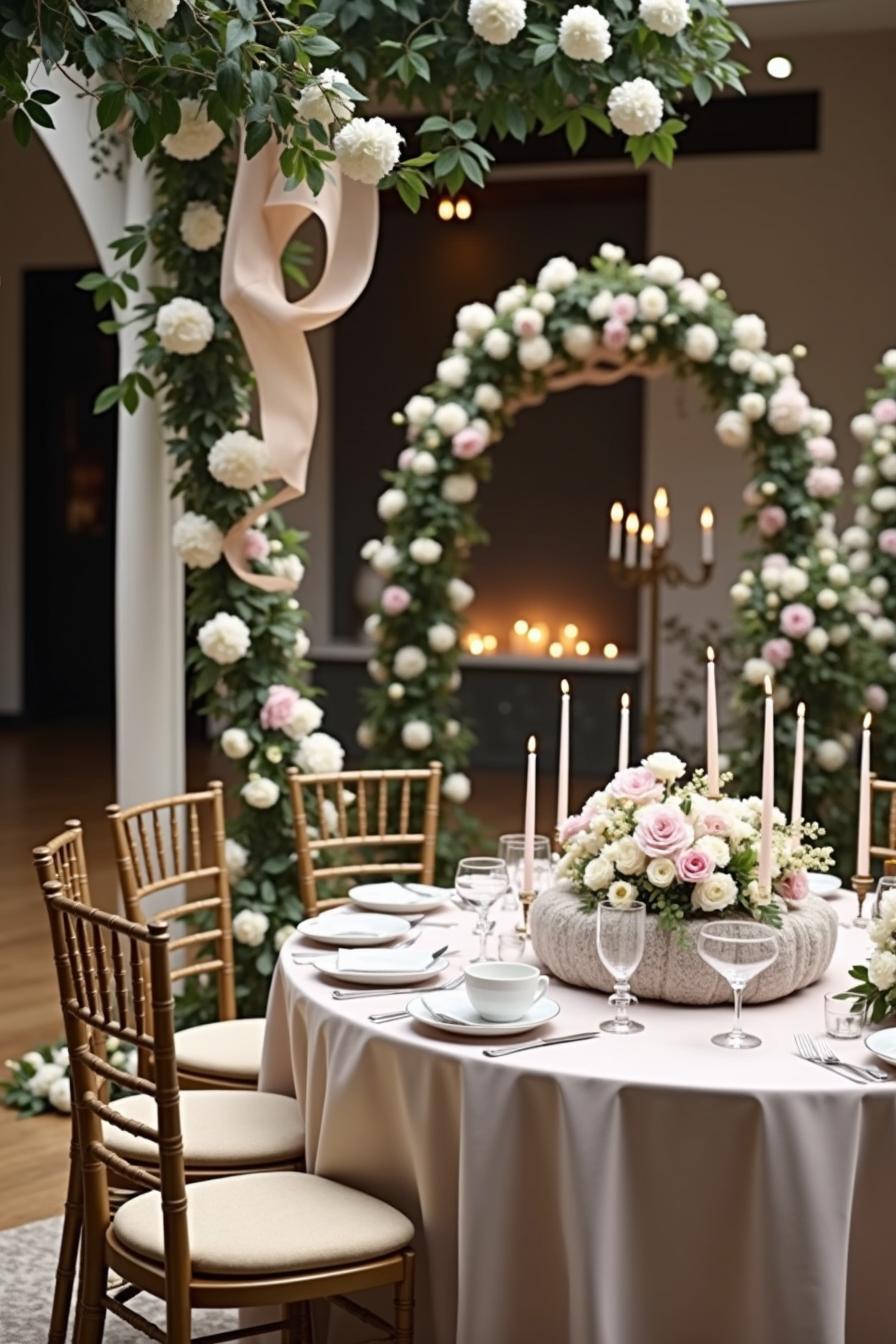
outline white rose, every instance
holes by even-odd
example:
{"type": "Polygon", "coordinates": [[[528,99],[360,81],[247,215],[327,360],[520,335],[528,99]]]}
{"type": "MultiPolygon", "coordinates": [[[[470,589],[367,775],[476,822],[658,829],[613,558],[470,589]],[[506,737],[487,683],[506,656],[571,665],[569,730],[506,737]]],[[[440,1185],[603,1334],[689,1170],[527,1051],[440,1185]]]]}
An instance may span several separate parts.
{"type": "Polygon", "coordinates": [[[489,357],[496,360],[502,360],[508,356],[512,348],[513,343],[508,332],[499,328],[492,328],[483,339],[483,348],[489,357]]]}
{"type": "Polygon", "coordinates": [[[705,324],[698,323],[691,326],[687,332],[685,340],[685,350],[687,355],[696,362],[705,363],[710,361],[714,356],[718,348],[718,338],[713,328],[705,324]]]}
{"type": "Polygon", "coordinates": [[[646,267],[645,273],[648,278],[658,284],[670,287],[678,285],[684,277],[684,269],[680,262],[675,258],[660,254],[652,258],[646,267]]]}
{"type": "Polygon", "coordinates": [[[503,396],[499,388],[490,383],[482,383],[476,387],[473,399],[477,408],[488,413],[497,412],[503,404],[503,396]]]}
{"type": "Polygon", "coordinates": [[[784,597],[789,600],[794,598],[805,592],[809,585],[809,578],[804,569],[795,566],[787,566],[780,570],[780,588],[784,597]]]}
{"type": "Polygon", "coordinates": [[[220,740],[221,749],[228,758],[236,760],[245,758],[251,753],[253,745],[248,733],[243,728],[233,727],[225,730],[222,734],[220,740]]]}
{"type": "Polygon", "coordinates": [[[342,746],[337,739],[326,733],[318,731],[310,734],[300,743],[295,756],[295,763],[303,773],[337,773],[342,770],[345,754],[342,746]]]}
{"type": "Polygon", "coordinates": [[[614,877],[614,868],[610,860],[603,855],[599,855],[588,863],[583,872],[583,882],[589,890],[594,891],[606,889],[614,877]]]}
{"type": "Polygon", "coordinates": [[[358,745],[362,750],[367,751],[371,750],[375,743],[375,733],[371,724],[366,721],[362,721],[358,726],[356,733],[356,741],[358,745]]]}
{"type": "Polygon", "coordinates": [[[762,394],[755,392],[750,392],[742,395],[738,401],[738,409],[752,422],[758,421],[766,412],[766,401],[762,394]]]}
{"type": "Polygon", "coordinates": [[[420,751],[429,747],[432,741],[432,730],[429,724],[422,719],[408,720],[403,726],[401,732],[402,743],[409,750],[420,751]]]}
{"type": "Polygon", "coordinates": [[[211,519],[191,511],[186,511],[175,524],[172,531],[172,542],[177,555],[189,568],[208,568],[216,564],[221,557],[223,546],[223,533],[211,519]]]}
{"type": "Polygon", "coordinates": [[[868,973],[869,979],[880,991],[886,991],[896,984],[896,954],[887,950],[878,950],[872,954],[869,960],[869,968],[868,973]]]}
{"type": "Polygon", "coordinates": [[[60,1113],[69,1114],[72,1108],[71,1085],[69,1076],[55,1079],[49,1086],[47,1097],[52,1107],[60,1113]]]}
{"type": "Polygon", "coordinates": [[[517,355],[521,366],[528,371],[534,371],[542,368],[549,363],[552,356],[552,349],[546,338],[540,335],[532,338],[520,341],[517,348],[517,355]]]}
{"type": "Polygon", "coordinates": [[[663,101],[659,90],[653,82],[643,77],[638,77],[632,80],[623,82],[611,91],[607,104],[607,110],[610,120],[614,126],[628,136],[637,136],[658,130],[663,121],[663,101]]]}
{"type": "Polygon", "coordinates": [[[614,296],[610,290],[601,290],[590,302],[588,306],[588,316],[593,321],[603,321],[610,313],[614,296]]]}
{"type": "Polygon", "coordinates": [[[850,423],[850,431],[859,443],[868,443],[873,439],[877,431],[876,422],[870,414],[865,413],[854,416],[850,423]]]}
{"type": "Polygon", "coordinates": [[[677,287],[679,301],[686,309],[696,314],[704,312],[709,302],[709,295],[700,283],[686,277],[677,287]]]}
{"type": "Polygon", "coordinates": [[[757,352],[764,350],[767,339],[767,331],[766,326],[762,318],[755,314],[746,314],[736,317],[732,325],[732,335],[738,347],[748,351],[757,352]]]}
{"type": "Polygon", "coordinates": [[[225,229],[225,220],[220,211],[211,203],[202,201],[191,201],[185,207],[179,220],[179,232],[184,244],[193,250],[203,252],[214,248],[222,240],[225,229]]]}
{"type": "Polygon", "coordinates": [[[668,299],[666,293],[656,284],[646,285],[637,296],[638,309],[641,317],[649,321],[656,321],[668,311],[668,299]]]}
{"type": "Polygon", "coordinates": [[[295,926],[286,923],[276,930],[273,939],[273,943],[275,950],[279,953],[295,931],[295,926]]]}
{"type": "Polygon", "coordinates": [[[204,304],[182,296],[177,296],[159,308],[156,315],[154,329],[161,345],[167,352],[186,356],[198,354],[209,344],[214,334],[214,317],[204,304]]]}
{"type": "Polygon", "coordinates": [[[834,739],[825,739],[816,746],[815,756],[818,763],[821,768],[832,773],[842,769],[847,759],[847,753],[842,744],[834,739]]]}
{"type": "Polygon", "coordinates": [[[37,1068],[33,1076],[26,1081],[26,1086],[33,1096],[40,1098],[44,1098],[48,1096],[51,1086],[64,1077],[64,1070],[61,1066],[54,1063],[42,1062],[37,1068]]]}
{"type": "Polygon", "coordinates": [[[249,628],[240,617],[224,612],[219,612],[212,618],[205,622],[198,632],[198,643],[203,654],[213,661],[223,665],[235,663],[249,652],[251,641],[249,628]]]}
{"type": "Polygon", "coordinates": [[[443,796],[452,802],[459,804],[467,803],[471,793],[471,782],[468,776],[459,772],[447,775],[443,782],[442,789],[443,796]]]}
{"type": "Polygon", "coordinates": [[[349,86],[350,80],[340,69],[325,68],[304,86],[295,106],[298,118],[305,122],[315,121],[325,128],[335,122],[346,122],[354,116],[354,105],[350,97],[337,89],[337,85],[349,86]]]}
{"type": "Polygon", "coordinates": [[[245,873],[248,865],[249,855],[249,850],[233,838],[227,838],[225,842],[225,861],[229,880],[233,884],[237,883],[245,873]]]}
{"type": "Polygon", "coordinates": [[[486,331],[494,325],[496,313],[489,305],[479,302],[475,302],[462,306],[456,316],[456,325],[459,330],[475,338],[482,336],[486,331]]]}
{"type": "Polygon", "coordinates": [[[377,512],[382,521],[388,522],[394,519],[403,511],[407,504],[407,496],[403,490],[396,488],[389,488],[380,495],[377,504],[377,512]]]}
{"type": "Polygon", "coordinates": [[[180,161],[195,161],[205,158],[217,148],[224,138],[224,132],[217,124],[209,119],[206,110],[197,99],[182,97],[179,101],[180,123],[178,130],[165,136],[162,141],[162,147],[169,156],[180,161]]]}
{"type": "Polygon", "coordinates": [[[454,354],[443,359],[436,365],[436,376],[439,381],[454,389],[458,389],[464,386],[470,374],[470,362],[464,354],[454,354]]]}
{"type": "Polygon", "coordinates": [[[749,444],[752,434],[750,423],[740,411],[728,410],[721,414],[716,423],[715,428],[717,436],[725,446],[733,448],[744,448],[749,444]]]}
{"type": "Polygon", "coordinates": [[[751,595],[750,590],[747,586],[741,583],[735,583],[729,591],[733,604],[739,607],[745,605],[749,600],[751,595]]]}
{"type": "Polygon", "coordinates": [[[613,52],[609,22],[596,8],[586,5],[573,5],[562,17],[558,31],[558,44],[564,55],[573,60],[604,63],[613,52]]]}
{"type": "Polygon", "coordinates": [[[731,857],[730,849],[726,841],[716,835],[705,835],[696,841],[695,847],[708,854],[717,868],[724,868],[729,864],[731,857]]]}
{"type": "Polygon", "coordinates": [[[127,13],[135,22],[144,24],[157,30],[162,28],[175,14],[178,8],[179,0],[126,0],[127,13]]]}
{"type": "Polygon", "coordinates": [[[369,558],[370,567],[382,578],[390,578],[400,562],[400,556],[396,547],[390,542],[383,542],[369,558]]]}
{"type": "Polygon", "coordinates": [[[244,490],[254,489],[262,484],[270,468],[269,458],[264,442],[242,428],[224,434],[214,443],[208,454],[208,469],[213,478],[229,488],[244,490]]]}
{"type": "Polygon", "coordinates": [[[478,483],[475,477],[467,473],[450,474],[443,479],[440,489],[440,495],[444,501],[455,504],[464,504],[472,502],[478,492],[478,483]]]}
{"type": "Polygon", "coordinates": [[[513,318],[513,329],[516,334],[524,339],[528,339],[540,335],[543,330],[544,322],[543,315],[532,307],[524,307],[515,311],[513,318]]]}
{"type": "Polygon", "coordinates": [[[301,582],[305,572],[305,568],[299,557],[293,554],[278,557],[270,561],[270,569],[275,576],[287,578],[294,586],[298,586],[301,582]]]}
{"type": "Polygon", "coordinates": [[[729,356],[728,363],[731,370],[736,373],[742,375],[747,373],[751,370],[754,360],[753,353],[744,349],[735,349],[729,356]]]}
{"type": "Polygon", "coordinates": [[[691,903],[693,908],[707,912],[714,912],[728,907],[736,901],[738,889],[735,881],[729,874],[716,872],[709,877],[695,884],[692,892],[691,903]]]}
{"type": "Polygon", "coordinates": [[[433,652],[445,654],[455,646],[457,638],[457,633],[454,627],[446,622],[438,622],[429,628],[427,636],[428,643],[433,652]]]}
{"type": "Polygon", "coordinates": [[[607,893],[607,898],[610,904],[617,908],[627,908],[633,904],[637,896],[637,891],[632,883],[622,880],[616,880],[610,884],[607,893]]]}
{"type": "Polygon", "coordinates": [[[471,0],[467,12],[467,19],[475,34],[492,45],[507,45],[524,29],[526,21],[526,0],[471,0]]]}
{"type": "Polygon", "coordinates": [[[823,628],[817,626],[808,633],[805,640],[806,646],[811,653],[816,655],[820,655],[827,649],[829,642],[829,637],[827,633],[823,628]]]}
{"type": "Polygon", "coordinates": [[[595,333],[590,326],[583,324],[573,324],[564,331],[562,338],[563,347],[571,357],[580,360],[585,360],[594,348],[596,340],[595,333]]]}
{"type": "Polygon", "coordinates": [[[423,450],[415,453],[410,465],[410,472],[419,478],[424,479],[434,474],[438,468],[437,460],[431,452],[423,450]]]}
{"type": "Polygon", "coordinates": [[[612,848],[612,861],[617,871],[626,876],[635,876],[644,872],[647,862],[646,856],[631,837],[624,837],[614,842],[608,849],[612,848]]]}
{"type": "Polygon", "coordinates": [[[369,118],[356,118],[348,122],[334,137],[332,144],[338,165],[347,177],[368,185],[376,185],[394,169],[400,158],[400,148],[403,138],[394,126],[379,116],[369,118]]]}
{"type": "Polygon", "coordinates": [[[688,25],[690,18],[688,0],[641,0],[639,8],[639,16],[649,29],[666,36],[675,36],[688,25]]]}
{"type": "Polygon", "coordinates": [[[455,402],[448,401],[438,406],[432,417],[433,422],[436,427],[445,437],[449,438],[467,426],[469,419],[468,414],[462,406],[455,402]]]}
{"type": "Polygon", "coordinates": [[[286,735],[296,741],[319,728],[323,720],[323,710],[319,704],[307,697],[299,697],[289,721],[282,729],[286,735]]]}
{"type": "Polygon", "coordinates": [[[421,675],[426,669],[428,662],[427,657],[422,649],[414,645],[407,645],[399,648],[394,655],[392,667],[394,675],[402,680],[411,680],[421,675]]]}
{"type": "Polygon", "coordinates": [[[430,396],[416,395],[409,399],[404,408],[404,415],[410,425],[416,428],[420,428],[432,418],[436,405],[435,401],[430,396]]]}
{"type": "Polygon", "coordinates": [[[261,810],[267,810],[275,805],[280,795],[280,789],[276,782],[268,778],[253,774],[241,789],[241,796],[248,806],[261,810]]]}
{"type": "MultiPolygon", "coordinates": [[[[575,282],[578,277],[578,268],[573,260],[565,256],[557,256],[552,258],[541,267],[536,280],[536,288],[551,293],[557,293],[567,288],[575,282]]],[[[578,6],[568,11],[564,20],[574,13],[576,8],[587,9],[587,7],[578,6]]]]}
{"type": "Polygon", "coordinates": [[[408,550],[410,557],[419,565],[430,565],[438,563],[443,553],[443,548],[441,544],[432,538],[426,537],[420,537],[414,539],[410,544],[408,550]]]}
{"type": "Polygon", "coordinates": [[[243,909],[233,919],[232,926],[233,936],[236,941],[243,945],[251,947],[258,947],[262,945],[269,926],[268,916],[262,911],[243,909]]]}
{"type": "Polygon", "coordinates": [[[454,611],[461,611],[469,607],[475,597],[475,589],[463,579],[457,578],[451,578],[448,583],[446,589],[449,603],[454,611]]]}
{"type": "Polygon", "coordinates": [[[641,762],[647,768],[660,780],[666,782],[671,782],[681,777],[687,769],[685,762],[672,753],[664,751],[654,751],[641,762]]]}
{"type": "Polygon", "coordinates": [[[646,869],[646,876],[649,882],[655,887],[662,889],[668,888],[675,881],[677,876],[674,862],[666,858],[656,858],[649,862],[646,869]]]}
{"type": "Polygon", "coordinates": [[[774,676],[774,670],[769,662],[762,658],[755,657],[747,659],[743,666],[742,673],[743,678],[749,685],[762,685],[766,677],[774,676]]]}

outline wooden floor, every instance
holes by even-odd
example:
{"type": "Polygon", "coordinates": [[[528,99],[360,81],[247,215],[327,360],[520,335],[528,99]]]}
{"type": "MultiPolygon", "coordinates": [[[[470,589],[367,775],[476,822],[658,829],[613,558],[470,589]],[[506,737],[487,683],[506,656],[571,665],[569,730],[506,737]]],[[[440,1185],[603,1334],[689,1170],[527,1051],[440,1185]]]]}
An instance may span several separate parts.
{"type": "MultiPolygon", "coordinates": [[[[114,799],[113,744],[108,727],[54,725],[40,728],[5,728],[0,731],[0,1043],[0,1062],[62,1036],[46,920],[30,863],[31,850],[61,828],[66,819],[78,816],[84,825],[92,890],[96,901],[114,909],[116,898],[114,860],[103,808],[114,799]]],[[[61,1213],[67,1169],[68,1119],[54,1114],[23,1120],[0,1105],[0,1229],[61,1213]]],[[[474,796],[476,810],[490,834],[520,829],[522,812],[521,777],[489,772],[476,777],[474,796]]],[[[188,784],[199,787],[221,766],[202,744],[192,746],[188,758],[188,784]]],[[[540,790],[539,826],[549,834],[553,788],[540,790]]],[[[584,797],[587,781],[581,781],[572,798],[584,797]]]]}

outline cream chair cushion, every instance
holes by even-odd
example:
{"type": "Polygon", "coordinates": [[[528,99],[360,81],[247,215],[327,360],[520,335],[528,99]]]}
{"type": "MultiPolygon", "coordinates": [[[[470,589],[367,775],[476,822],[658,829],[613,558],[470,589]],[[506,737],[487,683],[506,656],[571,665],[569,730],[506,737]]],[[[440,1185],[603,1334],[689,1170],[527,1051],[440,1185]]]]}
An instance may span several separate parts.
{"type": "MultiPolygon", "coordinates": [[[[415,1230],[406,1216],[380,1200],[324,1178],[294,1171],[240,1175],[191,1184],[187,1191],[190,1253],[194,1273],[248,1277],[283,1274],[352,1263],[389,1254],[407,1246],[415,1230]]],[[[161,1196],[155,1191],[132,1198],[116,1213],[112,1233],[116,1240],[142,1258],[161,1262],[164,1257],[161,1196]]]]}
{"type": "Polygon", "coordinates": [[[183,1069],[224,1078],[246,1080],[256,1084],[260,1068],[265,1023],[263,1018],[247,1018],[208,1023],[179,1031],[175,1034],[175,1050],[178,1065],[183,1069]]]}
{"type": "MultiPolygon", "coordinates": [[[[188,1166],[231,1167],[263,1165],[300,1158],[303,1152],[303,1136],[299,1108],[293,1098],[272,1094],[232,1090],[192,1090],[180,1093],[180,1105],[185,1161],[188,1166]]],[[[102,1139],[114,1152],[131,1161],[158,1163],[158,1149],[152,1141],[136,1137],[104,1122],[102,1139]]],[[[128,1118],[157,1128],[156,1102],[151,1097],[136,1095],[114,1103],[112,1108],[128,1118]]]]}

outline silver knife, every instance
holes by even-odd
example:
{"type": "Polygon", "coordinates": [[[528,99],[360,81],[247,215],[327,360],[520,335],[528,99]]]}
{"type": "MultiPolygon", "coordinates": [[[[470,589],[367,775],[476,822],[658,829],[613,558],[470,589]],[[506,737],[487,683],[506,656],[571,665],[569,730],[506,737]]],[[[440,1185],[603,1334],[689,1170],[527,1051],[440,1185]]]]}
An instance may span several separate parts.
{"type": "Polygon", "coordinates": [[[850,1066],[842,1064],[831,1064],[819,1059],[815,1059],[797,1055],[807,1062],[811,1063],[840,1074],[848,1080],[861,1085],[866,1085],[867,1080],[862,1079],[850,1071],[850,1066]]]}
{"type": "Polygon", "coordinates": [[[489,1057],[499,1057],[518,1052],[564,1043],[568,1043],[598,1038],[601,1033],[596,1031],[564,1036],[557,1036],[545,1038],[523,1044],[500,1047],[486,1048],[482,1053],[489,1057]]]}

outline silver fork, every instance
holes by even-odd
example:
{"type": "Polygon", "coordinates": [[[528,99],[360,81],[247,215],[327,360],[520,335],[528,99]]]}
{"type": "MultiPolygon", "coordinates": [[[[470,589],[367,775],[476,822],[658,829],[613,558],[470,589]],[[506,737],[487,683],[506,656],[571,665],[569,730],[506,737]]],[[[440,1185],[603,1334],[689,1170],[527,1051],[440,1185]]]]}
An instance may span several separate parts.
{"type": "Polygon", "coordinates": [[[849,1068],[873,1081],[880,1082],[892,1081],[891,1076],[875,1066],[865,1065],[858,1065],[846,1062],[839,1059],[828,1042],[822,1038],[816,1038],[814,1042],[818,1054],[825,1062],[832,1065],[837,1064],[849,1068]]]}
{"type": "Polygon", "coordinates": [[[798,1054],[805,1060],[823,1068],[838,1072],[849,1080],[861,1085],[866,1085],[869,1080],[854,1072],[850,1065],[826,1063],[818,1053],[814,1041],[807,1033],[794,1033],[794,1040],[798,1054]]]}
{"type": "MultiPolygon", "coordinates": [[[[369,1020],[373,1022],[385,1022],[412,1017],[407,1009],[390,1011],[386,1013],[374,1014],[369,1015],[369,1020]]],[[[463,983],[464,977],[462,976],[426,993],[430,994],[457,988],[463,983]]],[[[456,1019],[443,1018],[442,1021],[458,1023],[456,1019]]]]}
{"type": "MultiPolygon", "coordinates": [[[[412,987],[401,988],[403,987],[362,990],[344,990],[338,989],[333,991],[332,997],[339,1000],[361,998],[382,997],[421,993],[419,984],[412,987]]],[[[439,990],[457,988],[463,983],[464,977],[461,975],[427,993],[439,990]]]]}

